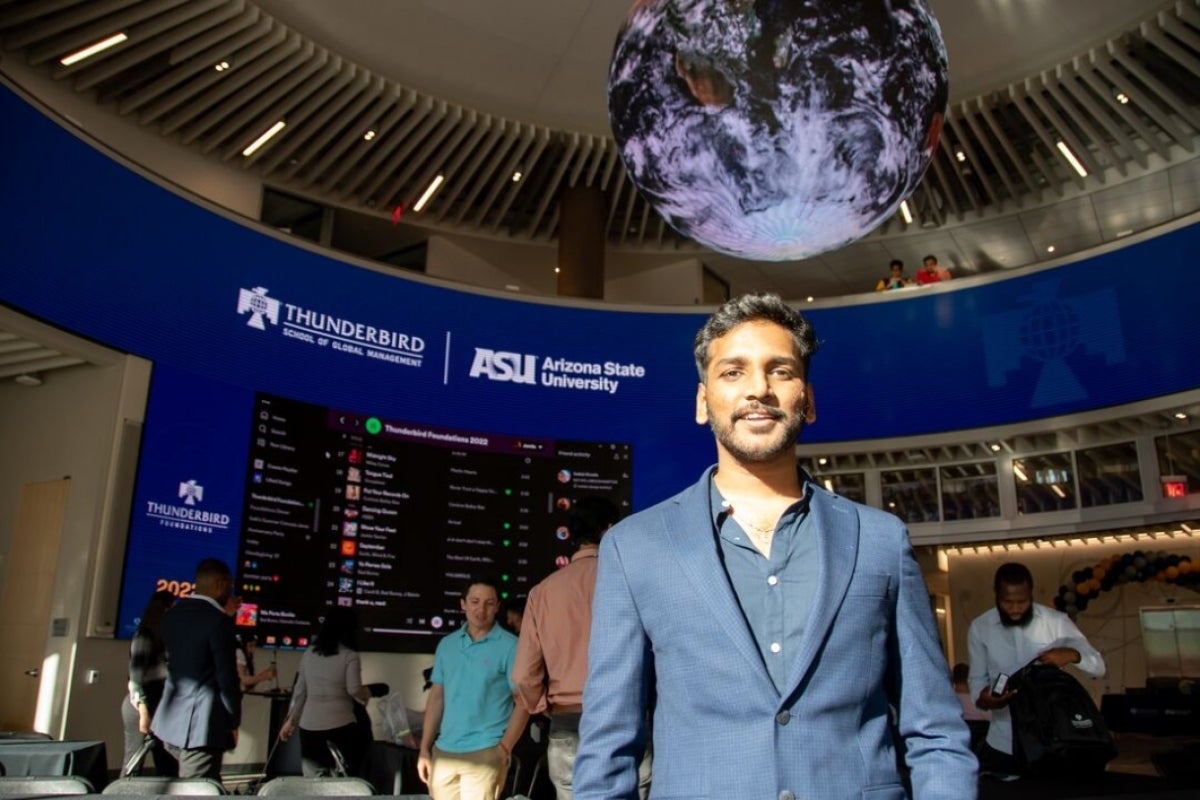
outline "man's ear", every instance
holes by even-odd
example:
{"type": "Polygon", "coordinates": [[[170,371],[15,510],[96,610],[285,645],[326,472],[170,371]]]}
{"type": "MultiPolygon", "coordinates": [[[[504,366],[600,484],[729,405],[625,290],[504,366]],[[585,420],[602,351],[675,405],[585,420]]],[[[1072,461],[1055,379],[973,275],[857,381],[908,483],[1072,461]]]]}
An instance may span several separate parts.
{"type": "Polygon", "coordinates": [[[806,399],[804,408],[805,412],[804,416],[806,425],[815,423],[816,419],[815,396],[811,384],[807,384],[805,389],[806,393],[806,399]]]}
{"type": "Polygon", "coordinates": [[[696,399],[695,422],[700,425],[705,425],[709,423],[706,399],[706,385],[702,382],[698,384],[696,399]]]}

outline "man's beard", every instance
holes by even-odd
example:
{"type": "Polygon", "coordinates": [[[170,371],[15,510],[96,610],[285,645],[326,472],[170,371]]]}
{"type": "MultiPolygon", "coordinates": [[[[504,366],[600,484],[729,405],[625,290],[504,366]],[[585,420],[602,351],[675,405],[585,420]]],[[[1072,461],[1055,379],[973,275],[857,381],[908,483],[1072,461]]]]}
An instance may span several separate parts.
{"type": "Polygon", "coordinates": [[[778,408],[756,404],[735,412],[727,422],[722,421],[708,409],[709,426],[723,448],[740,461],[749,462],[768,462],[793,449],[805,424],[803,412],[790,415],[778,408]],[[784,422],[783,426],[768,436],[741,435],[741,443],[735,428],[737,419],[750,413],[766,413],[784,422]]]}
{"type": "Polygon", "coordinates": [[[1014,620],[998,606],[997,607],[1002,625],[1006,627],[1023,627],[1028,625],[1032,621],[1034,608],[1032,602],[1027,610],[1018,618],[1014,620]]]}

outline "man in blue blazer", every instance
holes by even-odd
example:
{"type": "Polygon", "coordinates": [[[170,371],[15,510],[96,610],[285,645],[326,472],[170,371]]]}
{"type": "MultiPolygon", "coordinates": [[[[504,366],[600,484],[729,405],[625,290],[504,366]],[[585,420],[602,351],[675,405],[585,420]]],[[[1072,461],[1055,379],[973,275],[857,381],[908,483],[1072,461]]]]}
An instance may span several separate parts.
{"type": "Polygon", "coordinates": [[[651,728],[655,758],[651,798],[699,800],[971,800],[977,796],[977,765],[941,648],[923,579],[903,525],[896,517],[828,493],[797,467],[794,444],[804,425],[816,419],[807,366],[817,343],[809,323],[774,295],[750,295],[728,302],[709,319],[696,338],[695,355],[700,376],[695,420],[713,428],[719,462],[683,493],[624,521],[608,532],[601,546],[575,781],[576,800],[636,799],[638,766],[651,728]],[[656,696],[649,727],[646,702],[656,696]]]}
{"type": "Polygon", "coordinates": [[[179,761],[181,777],[206,777],[219,780],[224,751],[236,746],[241,713],[241,690],[236,665],[236,641],[233,620],[224,608],[232,593],[233,580],[228,566],[217,559],[205,559],[197,565],[194,594],[181,599],[164,617],[162,635],[168,654],[168,676],[162,699],[152,722],[152,731],[179,761]]]}

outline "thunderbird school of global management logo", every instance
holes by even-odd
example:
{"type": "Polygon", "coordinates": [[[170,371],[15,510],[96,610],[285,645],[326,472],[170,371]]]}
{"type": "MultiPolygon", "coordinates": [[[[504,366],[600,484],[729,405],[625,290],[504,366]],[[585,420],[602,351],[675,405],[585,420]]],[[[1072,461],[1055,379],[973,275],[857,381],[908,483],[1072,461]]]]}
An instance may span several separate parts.
{"type": "Polygon", "coordinates": [[[646,367],[633,363],[622,363],[614,361],[592,362],[550,357],[476,347],[469,373],[470,378],[484,378],[494,381],[604,393],[616,395],[623,379],[637,379],[646,377],[646,367]]]}
{"type": "Polygon", "coordinates": [[[146,501],[145,516],[155,521],[162,527],[208,533],[229,528],[231,520],[227,513],[200,508],[204,498],[204,487],[194,479],[179,482],[177,497],[182,503],[150,500],[146,501]]]}
{"type": "Polygon", "coordinates": [[[307,345],[330,349],[349,356],[375,359],[403,366],[420,367],[423,362],[425,342],[421,337],[336,316],[283,301],[268,295],[269,288],[260,286],[249,289],[240,288],[237,303],[237,314],[247,316],[246,326],[264,332],[277,327],[284,337],[307,345]]]}

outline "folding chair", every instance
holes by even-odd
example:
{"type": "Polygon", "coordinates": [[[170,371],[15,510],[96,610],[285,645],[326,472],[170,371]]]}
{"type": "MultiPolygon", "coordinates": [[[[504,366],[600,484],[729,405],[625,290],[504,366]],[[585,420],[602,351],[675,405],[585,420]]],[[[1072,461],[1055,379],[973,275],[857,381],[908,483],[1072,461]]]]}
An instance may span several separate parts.
{"type": "Polygon", "coordinates": [[[208,778],[177,778],[165,776],[126,776],[110,782],[101,793],[105,795],[148,796],[219,796],[227,794],[221,782],[208,778]]]}
{"type": "Polygon", "coordinates": [[[371,796],[375,793],[372,785],[363,779],[351,777],[327,777],[309,778],[293,776],[282,776],[267,781],[257,791],[257,796],[293,796],[371,796]]]}
{"type": "Polygon", "coordinates": [[[96,794],[94,788],[88,779],[77,776],[0,776],[0,797],[42,798],[96,794]]]}

